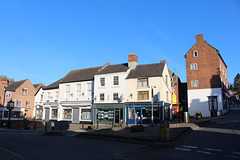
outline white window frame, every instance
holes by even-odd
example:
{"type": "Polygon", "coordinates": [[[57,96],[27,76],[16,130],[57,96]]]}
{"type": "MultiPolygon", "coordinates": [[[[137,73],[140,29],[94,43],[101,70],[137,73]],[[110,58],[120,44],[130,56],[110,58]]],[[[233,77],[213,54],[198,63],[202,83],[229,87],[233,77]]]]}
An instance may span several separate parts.
{"type": "Polygon", "coordinates": [[[115,101],[119,100],[119,94],[118,93],[113,93],[113,101],[115,101]],[[115,99],[116,97],[116,95],[114,94],[117,94],[117,99],[115,99]]]}
{"type": "Polygon", "coordinates": [[[32,101],[28,100],[26,102],[26,108],[30,108],[31,106],[31,102],[32,101]]]}
{"type": "Polygon", "coordinates": [[[55,96],[55,100],[58,100],[59,94],[59,92],[57,90],[55,94],[57,94],[55,96]]]}
{"type": "Polygon", "coordinates": [[[50,97],[50,92],[48,92],[48,98],[50,101],[51,95],[50,97]]]}
{"type": "Polygon", "coordinates": [[[175,77],[171,77],[171,82],[174,82],[175,81],[175,77]]]}
{"type": "Polygon", "coordinates": [[[137,84],[138,87],[147,87],[148,85],[148,78],[138,78],[137,81],[138,81],[137,84]]]}
{"type": "Polygon", "coordinates": [[[105,94],[104,93],[100,93],[99,96],[100,101],[104,101],[105,99],[105,94]],[[103,100],[102,98],[103,95],[103,100]]]}
{"type": "Polygon", "coordinates": [[[190,64],[190,70],[197,70],[198,68],[197,63],[194,63],[190,64]]]}
{"type": "Polygon", "coordinates": [[[66,97],[70,97],[70,85],[66,85],[66,97]]]}
{"type": "Polygon", "coordinates": [[[22,106],[22,101],[21,100],[17,100],[17,105],[15,106],[21,108],[22,106]]]}
{"type": "Polygon", "coordinates": [[[100,80],[100,86],[103,87],[105,86],[105,77],[101,77],[100,80]]]}
{"type": "Polygon", "coordinates": [[[199,85],[199,84],[198,80],[192,80],[191,83],[191,87],[198,87],[199,85]]]}
{"type": "Polygon", "coordinates": [[[81,95],[81,84],[77,84],[76,87],[76,93],[77,97],[80,97],[81,95]]]}
{"type": "Polygon", "coordinates": [[[113,85],[115,86],[119,86],[119,76],[113,76],[113,85]],[[118,79],[115,79],[116,78],[118,79]]]}
{"type": "Polygon", "coordinates": [[[198,57],[198,51],[193,51],[193,57],[198,57]],[[196,54],[195,55],[195,53],[196,53],[196,54]]]}
{"type": "Polygon", "coordinates": [[[11,93],[6,93],[5,97],[7,98],[11,98],[11,93]]]}
{"type": "Polygon", "coordinates": [[[92,93],[92,83],[87,83],[87,96],[90,97],[91,97],[92,93]]]}
{"type": "Polygon", "coordinates": [[[28,94],[28,89],[26,88],[22,88],[22,95],[27,96],[28,94]]]}

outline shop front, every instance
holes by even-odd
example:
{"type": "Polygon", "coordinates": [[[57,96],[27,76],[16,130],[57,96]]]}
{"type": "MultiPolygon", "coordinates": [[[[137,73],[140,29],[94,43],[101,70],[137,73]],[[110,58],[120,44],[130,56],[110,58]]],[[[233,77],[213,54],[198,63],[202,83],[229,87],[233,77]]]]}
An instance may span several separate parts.
{"type": "Polygon", "coordinates": [[[126,103],[127,116],[126,119],[126,124],[149,124],[153,123],[155,124],[160,122],[160,120],[165,120],[170,118],[170,104],[162,102],[153,102],[155,103],[149,102],[128,102],[130,103],[126,103]]]}
{"type": "Polygon", "coordinates": [[[94,108],[93,106],[94,112],[94,125],[100,124],[117,125],[121,125],[126,124],[125,117],[125,112],[126,112],[125,108],[125,104],[118,103],[116,104],[110,103],[108,104],[94,104],[94,108]]]}

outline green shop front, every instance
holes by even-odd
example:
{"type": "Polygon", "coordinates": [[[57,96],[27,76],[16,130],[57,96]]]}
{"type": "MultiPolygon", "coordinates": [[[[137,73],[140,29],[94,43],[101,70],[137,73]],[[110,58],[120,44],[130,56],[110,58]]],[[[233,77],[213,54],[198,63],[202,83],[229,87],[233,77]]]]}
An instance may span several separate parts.
{"type": "Polygon", "coordinates": [[[118,104],[111,103],[107,103],[109,104],[94,104],[93,111],[94,109],[93,116],[93,121],[94,125],[102,124],[115,125],[119,125],[126,124],[125,119],[125,112],[126,114],[125,104],[117,103],[118,104]]]}

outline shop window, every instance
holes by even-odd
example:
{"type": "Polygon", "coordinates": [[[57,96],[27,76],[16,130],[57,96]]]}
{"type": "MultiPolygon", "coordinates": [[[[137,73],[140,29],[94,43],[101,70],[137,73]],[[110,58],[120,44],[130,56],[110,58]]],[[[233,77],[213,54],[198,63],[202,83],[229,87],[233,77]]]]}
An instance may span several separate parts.
{"type": "Polygon", "coordinates": [[[138,100],[148,100],[149,98],[149,92],[147,91],[139,91],[138,94],[138,100]]]}
{"type": "Polygon", "coordinates": [[[128,111],[128,119],[133,119],[133,108],[129,108],[128,111]]]}
{"type": "Polygon", "coordinates": [[[112,122],[114,115],[114,111],[112,110],[98,110],[98,119],[101,120],[105,120],[103,119],[107,120],[111,120],[112,122]]]}
{"type": "Polygon", "coordinates": [[[113,100],[118,100],[119,96],[118,98],[118,93],[113,93],[113,100]]]}
{"type": "Polygon", "coordinates": [[[57,119],[58,109],[52,109],[52,117],[50,118],[54,119],[57,119]]]}
{"type": "Polygon", "coordinates": [[[8,111],[4,111],[4,118],[8,118],[9,112],[8,111]]]}
{"type": "Polygon", "coordinates": [[[138,79],[138,87],[144,87],[148,86],[148,78],[142,78],[138,79]]]}
{"type": "Polygon", "coordinates": [[[91,120],[91,109],[81,109],[81,120],[91,120]]]}
{"type": "Polygon", "coordinates": [[[119,76],[114,76],[113,79],[114,82],[113,85],[119,85],[119,76]]]}
{"type": "Polygon", "coordinates": [[[63,119],[71,119],[72,114],[72,110],[70,109],[64,109],[63,115],[63,119]]]}

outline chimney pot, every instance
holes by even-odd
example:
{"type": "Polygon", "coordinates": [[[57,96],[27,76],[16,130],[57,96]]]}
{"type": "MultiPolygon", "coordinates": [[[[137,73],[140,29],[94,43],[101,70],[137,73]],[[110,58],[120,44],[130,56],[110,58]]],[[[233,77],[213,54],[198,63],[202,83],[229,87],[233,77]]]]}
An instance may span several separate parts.
{"type": "Polygon", "coordinates": [[[204,42],[204,39],[203,34],[197,34],[196,37],[196,43],[200,43],[204,42]]]}
{"type": "Polygon", "coordinates": [[[128,56],[128,67],[129,67],[133,69],[135,69],[138,64],[138,56],[134,53],[130,53],[128,56]]]}

